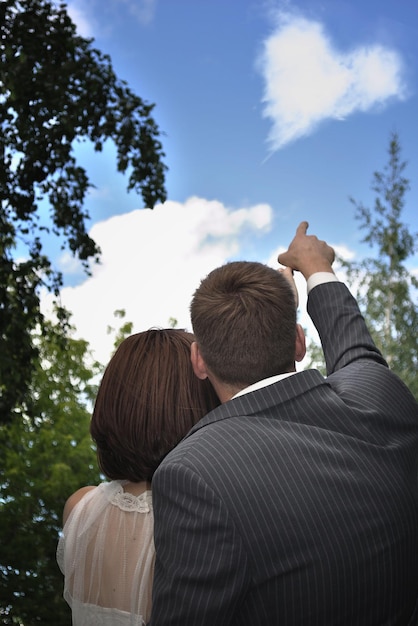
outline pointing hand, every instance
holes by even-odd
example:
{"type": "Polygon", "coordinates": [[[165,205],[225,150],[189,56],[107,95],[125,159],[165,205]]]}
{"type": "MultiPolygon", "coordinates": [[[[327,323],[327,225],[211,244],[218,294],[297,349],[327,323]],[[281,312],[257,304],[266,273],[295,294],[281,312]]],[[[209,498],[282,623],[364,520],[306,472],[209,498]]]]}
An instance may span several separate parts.
{"type": "Polygon", "coordinates": [[[295,236],[291,242],[287,251],[279,255],[278,262],[302,273],[306,279],[313,273],[322,271],[327,272],[333,272],[332,268],[332,264],[335,258],[335,254],[334,249],[325,242],[320,240],[314,235],[307,235],[307,230],[309,225],[307,221],[303,221],[298,226],[295,236]]]}

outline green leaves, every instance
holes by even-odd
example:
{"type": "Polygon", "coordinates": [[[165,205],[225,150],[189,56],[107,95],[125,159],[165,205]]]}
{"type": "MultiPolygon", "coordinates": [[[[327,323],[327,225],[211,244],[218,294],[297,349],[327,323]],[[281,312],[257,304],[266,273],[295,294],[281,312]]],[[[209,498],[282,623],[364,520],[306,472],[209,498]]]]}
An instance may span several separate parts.
{"type": "MultiPolygon", "coordinates": [[[[395,133],[390,136],[389,149],[389,159],[382,172],[375,172],[373,176],[372,189],[376,194],[374,208],[369,208],[351,198],[349,199],[355,208],[355,216],[364,234],[363,242],[369,243],[376,255],[359,261],[345,261],[339,257],[338,262],[347,273],[347,280],[355,293],[361,309],[374,340],[392,369],[407,385],[418,400],[418,381],[416,373],[418,368],[418,308],[413,294],[418,291],[418,281],[405,265],[405,261],[416,253],[418,239],[416,233],[411,233],[407,225],[402,220],[402,214],[405,204],[405,196],[409,188],[409,180],[403,175],[407,165],[401,158],[401,148],[398,137],[395,133]]],[[[308,367],[317,367],[323,371],[324,360],[322,348],[311,340],[308,351],[310,358],[308,367]]]]}
{"type": "Polygon", "coordinates": [[[70,611],[62,598],[63,581],[54,557],[65,499],[81,485],[98,483],[99,477],[88,428],[94,388],[92,381],[99,368],[90,362],[86,342],[72,340],[68,313],[58,306],[56,310],[57,323],[53,326],[40,311],[40,289],[47,288],[58,298],[63,279],[43,250],[46,237],[57,237],[88,269],[91,261],[99,260],[100,249],[88,234],[88,214],[83,203],[92,184],[87,171],[78,164],[74,152],[75,141],[90,141],[97,152],[108,139],[117,147],[116,169],[128,175],[127,188],[141,195],[146,208],[166,200],[164,155],[160,141],[160,131],[152,116],[153,106],[134,94],[115,74],[109,57],[92,46],[93,41],[79,36],[64,6],[45,0],[1,0],[0,7],[0,289],[0,623],[4,624],[70,624],[70,611]]]}
{"type": "Polygon", "coordinates": [[[33,406],[30,416],[22,405],[19,416],[9,424],[0,426],[0,444],[2,452],[0,459],[0,533],[2,540],[0,547],[0,623],[9,623],[62,625],[71,623],[70,612],[62,597],[63,579],[55,560],[55,554],[65,501],[80,486],[99,483],[100,478],[89,432],[90,411],[96,389],[93,381],[101,369],[97,363],[92,362],[86,342],[63,335],[61,327],[46,322],[43,331],[35,334],[34,341],[39,353],[39,360],[32,379],[30,394],[33,406]]]}
{"type": "Polygon", "coordinates": [[[418,287],[418,281],[406,268],[405,263],[417,250],[417,233],[411,233],[407,225],[402,220],[402,213],[405,203],[405,196],[409,188],[409,181],[404,175],[407,163],[401,159],[401,148],[397,134],[393,133],[390,138],[388,154],[389,159],[382,172],[375,172],[373,176],[372,189],[376,194],[374,209],[370,209],[351,199],[356,211],[356,217],[365,233],[363,240],[376,250],[377,258],[367,258],[360,262],[345,262],[350,283],[356,286],[358,299],[376,343],[392,368],[407,385],[418,400],[418,383],[416,375],[418,364],[418,308],[412,294],[418,287]]]}
{"type": "Polygon", "coordinates": [[[75,141],[90,141],[98,152],[106,140],[113,141],[117,149],[116,169],[128,176],[127,189],[142,195],[144,206],[151,208],[166,199],[164,154],[160,140],[160,131],[152,116],[153,107],[131,91],[115,74],[109,57],[93,47],[92,40],[80,38],[64,6],[43,0],[4,0],[0,4],[0,61],[2,69],[0,84],[0,287],[0,422],[10,420],[16,407],[24,400],[37,354],[31,343],[31,331],[44,321],[39,309],[39,290],[42,285],[57,295],[63,279],[42,251],[46,236],[59,236],[66,247],[81,260],[88,273],[90,261],[97,261],[101,252],[86,230],[89,216],[83,204],[89,188],[93,186],[85,169],[77,163],[73,149],[75,141]],[[14,258],[17,245],[26,247],[26,258],[23,262],[14,258]]]}

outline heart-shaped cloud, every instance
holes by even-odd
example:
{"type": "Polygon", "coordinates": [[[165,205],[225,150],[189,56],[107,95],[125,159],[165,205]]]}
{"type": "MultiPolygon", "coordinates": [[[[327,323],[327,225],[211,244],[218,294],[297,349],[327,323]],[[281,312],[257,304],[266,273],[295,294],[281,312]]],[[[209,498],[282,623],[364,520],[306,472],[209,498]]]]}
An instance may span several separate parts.
{"type": "Polygon", "coordinates": [[[292,14],[280,12],[277,17],[277,29],[265,40],[258,64],[265,81],[263,114],[273,122],[268,139],[273,152],[286,144],[312,132],[326,118],[342,119],[357,111],[368,111],[387,102],[390,98],[405,99],[406,89],[403,78],[403,62],[398,53],[381,45],[358,47],[346,53],[339,52],[333,45],[321,24],[292,14]]]}

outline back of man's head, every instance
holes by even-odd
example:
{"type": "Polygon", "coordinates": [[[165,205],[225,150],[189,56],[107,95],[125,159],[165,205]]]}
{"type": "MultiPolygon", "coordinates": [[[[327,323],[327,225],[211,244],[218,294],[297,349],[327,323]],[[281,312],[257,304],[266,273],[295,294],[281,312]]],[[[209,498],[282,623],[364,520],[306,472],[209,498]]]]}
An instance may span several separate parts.
{"type": "Polygon", "coordinates": [[[232,385],[246,386],[264,378],[294,370],[295,354],[296,320],[296,305],[293,291],[287,279],[279,272],[261,263],[240,261],[228,263],[212,271],[201,283],[195,292],[190,307],[193,330],[201,353],[206,365],[219,381],[232,385]]]}

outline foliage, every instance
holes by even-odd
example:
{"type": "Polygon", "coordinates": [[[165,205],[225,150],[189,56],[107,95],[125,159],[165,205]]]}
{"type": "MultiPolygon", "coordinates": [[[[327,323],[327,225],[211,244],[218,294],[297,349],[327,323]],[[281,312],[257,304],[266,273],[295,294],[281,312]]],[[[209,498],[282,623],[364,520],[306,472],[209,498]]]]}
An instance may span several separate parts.
{"type": "Polygon", "coordinates": [[[0,460],[1,479],[0,492],[0,624],[40,624],[62,626],[71,624],[71,612],[62,597],[63,577],[57,565],[55,555],[59,532],[62,526],[62,511],[67,497],[82,485],[99,483],[96,457],[89,434],[90,407],[96,392],[92,377],[100,371],[97,363],[88,364],[89,354],[86,342],[64,336],[60,327],[47,322],[42,333],[38,332],[35,339],[40,353],[40,360],[34,373],[30,391],[35,419],[30,418],[23,409],[19,420],[0,426],[0,442],[2,453],[0,460]]]}
{"type": "Polygon", "coordinates": [[[316,369],[320,371],[323,376],[326,376],[326,368],[325,357],[321,346],[318,342],[311,338],[307,341],[307,356],[308,360],[305,369],[316,369]]]}
{"type": "MultiPolygon", "coordinates": [[[[109,325],[107,328],[107,334],[114,334],[114,352],[123,340],[128,337],[132,333],[133,327],[133,323],[129,321],[126,321],[117,329],[109,325]]],[[[126,315],[126,311],[123,309],[118,309],[114,311],[114,317],[122,320],[123,321],[126,315]]]]}
{"type": "Polygon", "coordinates": [[[373,210],[350,198],[355,208],[355,217],[366,234],[362,241],[368,244],[375,252],[377,256],[351,262],[339,259],[347,273],[348,282],[355,292],[361,309],[375,342],[387,360],[390,367],[407,385],[418,400],[418,381],[416,373],[418,369],[418,309],[416,296],[418,287],[418,280],[408,270],[404,263],[417,252],[417,234],[410,232],[407,225],[402,220],[402,214],[405,204],[405,196],[409,188],[409,181],[404,174],[407,163],[401,159],[401,148],[398,135],[394,132],[389,139],[389,159],[382,172],[375,172],[373,176],[372,189],[376,195],[373,210]]]}
{"type": "Polygon", "coordinates": [[[398,135],[394,132],[389,139],[389,159],[382,172],[374,172],[372,189],[376,194],[374,211],[352,199],[360,227],[367,232],[363,240],[378,252],[377,258],[368,258],[358,263],[346,263],[350,284],[357,284],[359,302],[377,345],[387,360],[390,367],[409,387],[418,400],[418,382],[416,374],[418,367],[418,309],[416,297],[418,281],[408,270],[405,263],[418,250],[416,233],[411,233],[401,218],[405,203],[405,196],[410,187],[409,181],[404,174],[407,163],[401,159],[401,148],[398,135]]]}
{"type": "Polygon", "coordinates": [[[109,57],[92,47],[93,40],[79,37],[63,3],[59,6],[47,0],[1,0],[0,5],[0,58],[2,70],[0,80],[0,349],[0,421],[10,422],[17,407],[27,401],[27,392],[32,370],[37,358],[37,351],[31,339],[31,331],[43,321],[39,306],[39,289],[43,284],[57,295],[62,284],[62,278],[43,251],[43,243],[48,234],[58,237],[83,263],[87,271],[89,259],[97,260],[100,251],[87,232],[88,213],[83,206],[86,194],[92,185],[84,168],[79,165],[74,155],[74,146],[77,141],[90,141],[98,152],[108,139],[117,147],[117,171],[129,174],[128,189],[141,194],[145,205],[150,208],[166,199],[164,154],[159,138],[160,132],[152,116],[153,107],[134,94],[115,74],[109,57]],[[16,247],[25,250],[23,262],[16,260],[16,247]]]}

